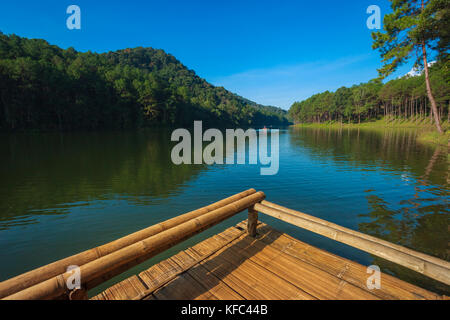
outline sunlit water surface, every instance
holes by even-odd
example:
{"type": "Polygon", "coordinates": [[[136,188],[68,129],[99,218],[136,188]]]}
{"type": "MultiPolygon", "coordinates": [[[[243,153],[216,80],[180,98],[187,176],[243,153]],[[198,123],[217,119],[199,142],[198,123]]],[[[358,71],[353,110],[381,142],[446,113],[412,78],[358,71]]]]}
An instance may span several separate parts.
{"type": "MultiPolygon", "coordinates": [[[[449,261],[448,150],[417,144],[415,131],[406,130],[368,131],[288,128],[280,131],[280,166],[278,174],[273,176],[260,176],[260,165],[173,165],[170,158],[170,130],[152,130],[129,132],[17,134],[0,136],[0,281],[83,250],[97,246],[146,227],[250,188],[264,191],[269,201],[435,256],[449,261]]],[[[413,272],[368,254],[262,215],[261,220],[282,231],[311,244],[366,265],[377,264],[383,271],[440,293],[450,293],[449,287],[430,280],[413,272]]],[[[244,212],[152,259],[92,291],[92,295],[119,280],[175,253],[246,218],[244,212]]]]}

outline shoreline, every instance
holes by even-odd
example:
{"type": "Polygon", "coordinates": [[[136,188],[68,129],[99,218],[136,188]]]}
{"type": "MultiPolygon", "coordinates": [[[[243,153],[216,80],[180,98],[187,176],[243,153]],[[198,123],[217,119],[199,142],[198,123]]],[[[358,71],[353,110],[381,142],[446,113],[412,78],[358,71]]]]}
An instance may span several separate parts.
{"type": "Polygon", "coordinates": [[[430,123],[429,117],[426,119],[411,120],[397,119],[387,122],[386,119],[380,119],[375,121],[358,123],[342,123],[334,121],[330,121],[321,123],[300,123],[292,125],[291,127],[302,128],[320,128],[343,129],[409,129],[418,130],[417,141],[421,143],[448,147],[450,138],[450,124],[446,121],[442,121],[441,125],[445,131],[444,135],[439,135],[434,124],[430,123]]]}

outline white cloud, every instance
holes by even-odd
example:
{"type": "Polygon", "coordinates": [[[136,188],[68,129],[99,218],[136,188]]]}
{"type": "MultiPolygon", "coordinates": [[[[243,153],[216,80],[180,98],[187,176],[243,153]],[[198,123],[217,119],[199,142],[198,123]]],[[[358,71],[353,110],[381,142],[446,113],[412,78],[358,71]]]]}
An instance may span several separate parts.
{"type": "MultiPolygon", "coordinates": [[[[406,75],[400,76],[397,78],[408,77],[414,77],[422,75],[423,71],[424,72],[423,68],[418,68],[417,66],[413,66],[413,67],[406,75]]],[[[432,61],[432,62],[427,63],[428,67],[430,67],[438,61],[432,61]]]]}

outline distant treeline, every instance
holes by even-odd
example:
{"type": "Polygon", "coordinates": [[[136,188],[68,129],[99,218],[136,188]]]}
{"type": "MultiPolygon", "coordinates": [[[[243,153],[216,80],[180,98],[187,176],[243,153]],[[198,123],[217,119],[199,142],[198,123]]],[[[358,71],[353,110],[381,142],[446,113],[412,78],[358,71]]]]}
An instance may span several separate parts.
{"type": "Polygon", "coordinates": [[[89,52],[84,53],[76,51],[72,48],[65,50],[39,39],[28,39],[12,35],[8,36],[0,32],[0,130],[59,130],[117,128],[133,128],[149,126],[189,126],[196,120],[203,120],[206,125],[215,126],[231,125],[240,126],[287,125],[288,121],[284,110],[268,106],[262,106],[232,93],[221,87],[215,87],[196,75],[194,71],[188,69],[175,58],[161,50],[140,47],[101,54],[89,52]]]}
{"type": "MultiPolygon", "coordinates": [[[[289,110],[289,114],[295,123],[312,122],[320,123],[326,121],[358,122],[376,119],[383,116],[389,119],[399,118],[420,119],[431,115],[431,110],[427,95],[424,75],[416,76],[407,76],[390,81],[384,84],[379,80],[375,80],[348,88],[343,86],[333,93],[328,91],[314,95],[301,102],[295,102],[289,110]]],[[[445,117],[450,118],[449,112],[450,94],[450,63],[445,64],[441,62],[434,64],[431,68],[431,87],[437,103],[440,119],[445,117]]]]}

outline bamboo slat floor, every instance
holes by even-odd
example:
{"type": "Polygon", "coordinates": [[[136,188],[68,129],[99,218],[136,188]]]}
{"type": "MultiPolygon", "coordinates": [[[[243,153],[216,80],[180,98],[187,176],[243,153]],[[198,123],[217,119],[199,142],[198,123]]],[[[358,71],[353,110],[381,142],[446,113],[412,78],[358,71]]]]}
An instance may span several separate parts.
{"type": "Polygon", "coordinates": [[[367,267],[317,248],[275,230],[263,223],[258,223],[257,238],[252,238],[247,233],[247,222],[244,221],[169,258],[136,275],[129,278],[109,288],[91,299],[98,300],[150,299],[214,300],[218,299],[235,300],[246,299],[265,300],[292,299],[296,300],[311,299],[363,299],[367,300],[386,299],[442,299],[443,297],[386,274],[381,273],[381,289],[368,290],[366,283],[368,276],[367,267]]]}

